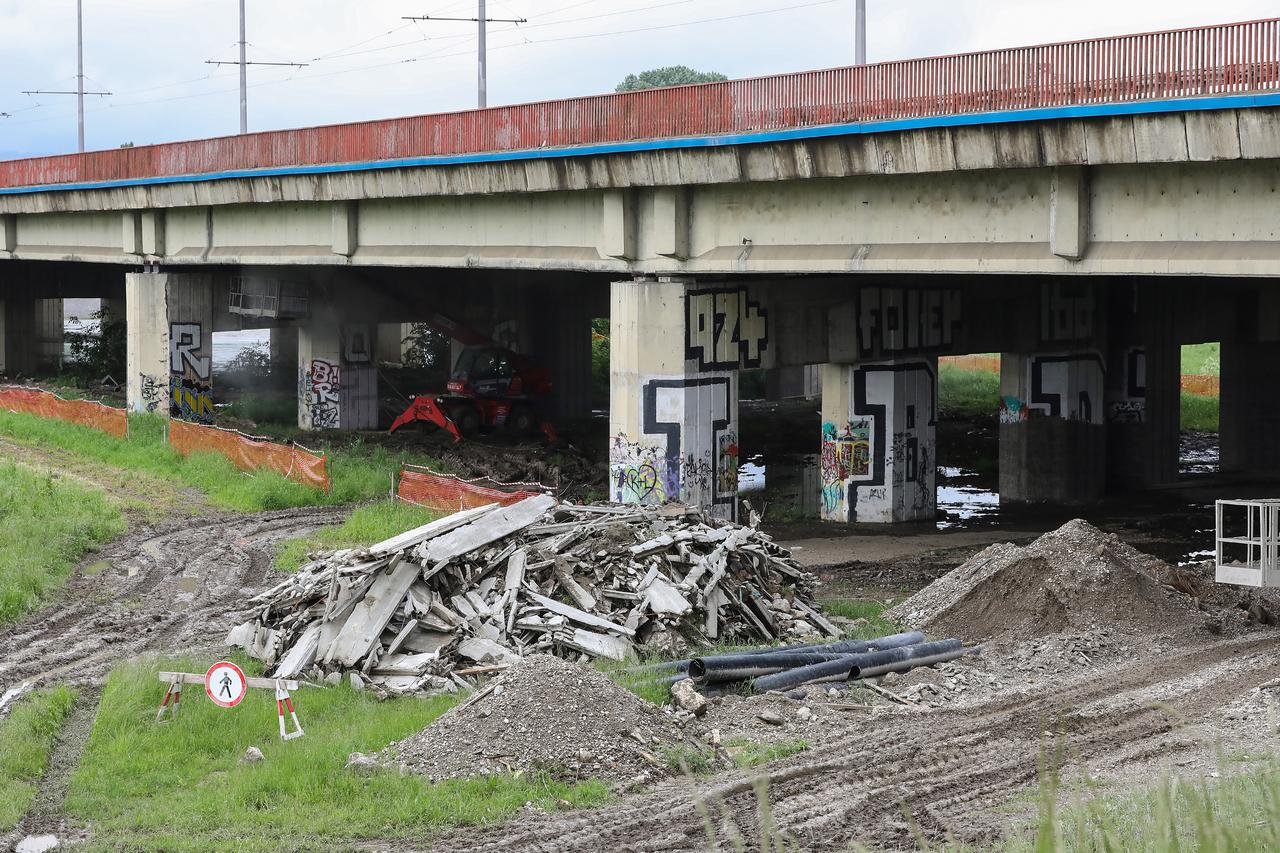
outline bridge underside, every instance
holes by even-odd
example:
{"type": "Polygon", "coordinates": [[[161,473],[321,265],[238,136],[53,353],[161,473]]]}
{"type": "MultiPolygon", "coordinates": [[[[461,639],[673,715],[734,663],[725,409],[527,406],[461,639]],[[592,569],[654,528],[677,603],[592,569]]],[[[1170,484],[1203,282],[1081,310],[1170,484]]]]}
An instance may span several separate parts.
{"type": "Polygon", "coordinates": [[[124,299],[129,333],[129,407],[209,420],[218,394],[212,371],[212,332],[273,326],[297,374],[298,424],[307,429],[374,429],[387,424],[377,407],[379,326],[396,329],[440,312],[457,318],[548,365],[556,390],[550,413],[563,418],[590,413],[590,321],[608,316],[612,328],[608,455],[611,498],[639,503],[678,499],[735,514],[739,463],[752,452],[739,442],[739,373],[751,369],[802,371],[821,390],[820,513],[833,522],[898,522],[934,516],[938,356],[1000,352],[1000,488],[1002,502],[1089,503],[1108,490],[1162,486],[1177,477],[1180,344],[1222,341],[1222,461],[1224,469],[1280,470],[1280,287],[1280,127],[1276,111],[1261,108],[965,128],[565,161],[205,183],[0,196],[0,368],[11,376],[55,368],[60,352],[56,301],[72,295],[124,299]]]}

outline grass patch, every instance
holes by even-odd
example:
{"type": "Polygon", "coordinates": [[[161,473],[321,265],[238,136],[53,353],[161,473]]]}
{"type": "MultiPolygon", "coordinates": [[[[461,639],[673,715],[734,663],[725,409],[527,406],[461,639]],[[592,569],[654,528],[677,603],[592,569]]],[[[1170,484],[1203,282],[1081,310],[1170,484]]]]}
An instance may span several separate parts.
{"type": "Polygon", "coordinates": [[[62,449],[116,468],[144,472],[201,490],[218,508],[246,512],[363,501],[389,493],[392,474],[405,462],[438,466],[439,462],[420,455],[390,452],[384,447],[366,444],[356,434],[322,448],[329,454],[332,492],[328,495],[266,471],[245,474],[217,453],[197,453],[185,459],[164,443],[165,419],[154,415],[131,415],[129,437],[123,440],[76,424],[24,414],[0,411],[0,433],[30,446],[62,449]]]}
{"type": "Polygon", "coordinates": [[[750,768],[786,757],[808,749],[809,745],[805,739],[791,739],[770,744],[754,742],[745,738],[736,738],[725,742],[726,750],[734,764],[740,768],[750,768]]]}
{"type": "MultiPolygon", "coordinates": [[[[101,706],[84,755],[70,785],[65,808],[70,817],[94,822],[93,848],[117,850],[260,850],[332,848],[351,849],[359,839],[405,840],[448,827],[509,819],[529,801],[551,810],[561,798],[577,806],[596,806],[608,797],[604,784],[590,781],[571,786],[537,778],[496,777],[434,783],[389,771],[365,778],[343,769],[351,751],[373,752],[424,728],[456,702],[456,697],[404,698],[381,701],[345,686],[302,691],[294,697],[307,736],[287,743],[277,739],[275,702],[267,692],[255,690],[234,710],[220,710],[193,689],[178,721],[158,726],[153,719],[164,690],[154,674],[160,669],[202,670],[208,661],[125,663],[112,672],[104,689],[101,706]],[[250,745],[260,747],[266,759],[256,764],[242,764],[239,759],[250,745]]],[[[261,669],[240,658],[247,672],[261,669]]]]}
{"type": "Polygon", "coordinates": [[[36,473],[11,463],[0,463],[0,624],[16,620],[47,601],[66,580],[75,564],[86,553],[124,532],[126,525],[123,515],[102,494],[47,474],[36,473]]]}
{"type": "Polygon", "coordinates": [[[1209,397],[1182,393],[1180,405],[1180,424],[1182,429],[1207,432],[1219,432],[1219,400],[1215,397],[1209,397]]]}
{"type": "Polygon", "coordinates": [[[846,637],[853,639],[869,639],[897,633],[901,630],[899,626],[881,616],[888,606],[883,602],[871,599],[839,598],[819,599],[823,613],[829,616],[835,616],[850,620],[864,620],[846,631],[846,637]]]}
{"type": "Polygon", "coordinates": [[[970,370],[947,364],[939,366],[938,385],[939,410],[943,418],[992,419],[998,415],[1000,376],[991,372],[970,370]]]}
{"type": "Polygon", "coordinates": [[[1220,343],[1204,343],[1200,344],[1185,345],[1181,346],[1181,373],[1192,375],[1209,375],[1216,376],[1220,374],[1220,343]]]}
{"type": "Polygon", "coordinates": [[[309,536],[286,540],[279,544],[274,561],[275,569],[293,573],[307,561],[307,554],[318,551],[369,546],[434,520],[440,516],[436,511],[397,501],[384,501],[356,509],[341,525],[321,528],[309,536]]]}
{"type": "Polygon", "coordinates": [[[64,686],[36,692],[17,701],[7,717],[0,721],[0,834],[12,830],[27,812],[37,792],[37,783],[44,773],[55,740],[74,702],[76,694],[64,686]]]}
{"type": "Polygon", "coordinates": [[[706,775],[716,772],[719,768],[716,763],[714,749],[690,743],[671,745],[662,750],[662,758],[670,769],[681,774],[695,776],[706,775]]]}
{"type": "Polygon", "coordinates": [[[1003,845],[1001,849],[1017,852],[1094,853],[1135,850],[1169,853],[1194,850],[1206,853],[1280,850],[1280,767],[1270,766],[1214,782],[1168,780],[1150,789],[1122,794],[1099,796],[1062,807],[1057,804],[1058,783],[1052,778],[1042,782],[1039,817],[1026,836],[1003,845]]]}

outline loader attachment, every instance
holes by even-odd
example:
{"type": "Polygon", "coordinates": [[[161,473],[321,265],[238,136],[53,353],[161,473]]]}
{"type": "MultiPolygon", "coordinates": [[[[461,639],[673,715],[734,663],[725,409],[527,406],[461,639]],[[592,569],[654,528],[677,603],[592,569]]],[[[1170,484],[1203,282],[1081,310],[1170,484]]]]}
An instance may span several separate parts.
{"type": "Polygon", "coordinates": [[[411,400],[410,404],[406,409],[392,424],[389,431],[393,433],[400,427],[415,421],[421,421],[434,424],[452,435],[455,442],[461,441],[462,435],[460,429],[447,412],[435,399],[429,396],[417,396],[411,400]]]}

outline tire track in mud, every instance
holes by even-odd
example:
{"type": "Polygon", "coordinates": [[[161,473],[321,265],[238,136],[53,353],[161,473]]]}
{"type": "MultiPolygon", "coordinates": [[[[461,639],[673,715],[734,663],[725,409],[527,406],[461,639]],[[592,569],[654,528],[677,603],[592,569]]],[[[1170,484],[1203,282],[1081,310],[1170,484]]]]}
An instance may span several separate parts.
{"type": "MultiPolygon", "coordinates": [[[[853,841],[880,849],[915,849],[912,824],[903,815],[904,804],[917,828],[934,839],[950,834],[969,843],[991,840],[996,828],[980,819],[984,811],[1037,784],[1045,756],[1060,755],[1063,763],[1074,766],[1128,749],[1152,749],[1183,724],[1280,674],[1280,635],[1268,634],[1197,646],[1153,660],[1139,660],[1102,678],[1083,677],[1037,693],[1007,695],[970,708],[895,712],[867,722],[863,729],[767,766],[768,797],[775,824],[797,848],[805,850],[847,849],[853,841]],[[1174,682],[1229,660],[1241,664],[1220,678],[1190,680],[1185,689],[1157,702],[1142,696],[1144,688],[1174,682]]],[[[749,850],[760,847],[759,808],[753,782],[762,773],[747,771],[705,780],[677,780],[600,809],[558,813],[482,830],[457,831],[431,841],[431,850],[518,851],[691,851],[708,849],[707,829],[697,801],[707,802],[720,845],[734,849],[724,818],[728,814],[749,850]]]]}
{"type": "Polygon", "coordinates": [[[0,694],[26,683],[33,687],[49,683],[97,683],[117,661],[146,652],[185,654],[218,647],[228,626],[247,614],[245,603],[263,587],[277,541],[304,535],[321,526],[337,522],[349,508],[325,507],[284,510],[251,515],[220,515],[171,520],[132,531],[82,562],[55,604],[8,628],[0,629],[0,694]]]}

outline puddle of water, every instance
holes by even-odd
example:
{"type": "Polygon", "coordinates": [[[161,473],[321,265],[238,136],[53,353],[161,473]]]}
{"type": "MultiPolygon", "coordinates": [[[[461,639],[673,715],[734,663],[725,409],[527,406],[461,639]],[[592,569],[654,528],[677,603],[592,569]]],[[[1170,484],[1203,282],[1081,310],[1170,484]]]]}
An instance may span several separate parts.
{"type": "Polygon", "coordinates": [[[1000,501],[998,492],[980,485],[980,477],[976,472],[949,466],[941,466],[938,470],[937,503],[939,514],[936,527],[941,530],[975,526],[975,522],[979,523],[995,521],[999,516],[1000,501]]]}
{"type": "Polygon", "coordinates": [[[1219,472],[1219,443],[1217,433],[1183,432],[1180,437],[1180,448],[1179,471],[1180,475],[1211,474],[1219,472]]]}
{"type": "Polygon", "coordinates": [[[112,563],[108,560],[99,560],[85,567],[82,573],[86,576],[95,576],[112,567],[112,563]]]}
{"type": "Polygon", "coordinates": [[[747,493],[763,491],[766,487],[766,468],[761,455],[756,455],[740,465],[738,473],[738,493],[747,493]]]}

